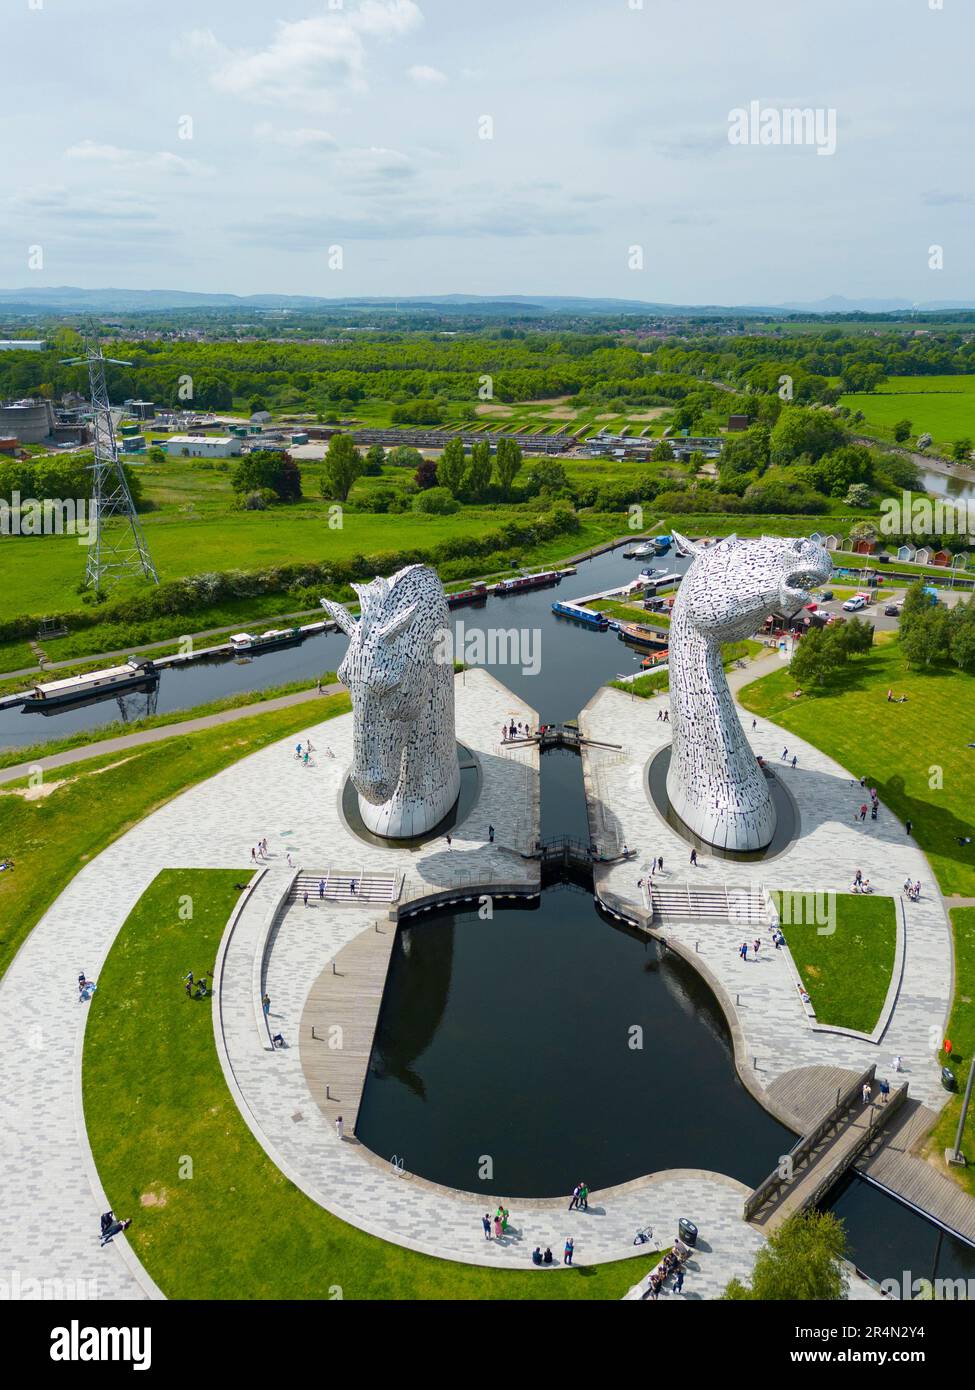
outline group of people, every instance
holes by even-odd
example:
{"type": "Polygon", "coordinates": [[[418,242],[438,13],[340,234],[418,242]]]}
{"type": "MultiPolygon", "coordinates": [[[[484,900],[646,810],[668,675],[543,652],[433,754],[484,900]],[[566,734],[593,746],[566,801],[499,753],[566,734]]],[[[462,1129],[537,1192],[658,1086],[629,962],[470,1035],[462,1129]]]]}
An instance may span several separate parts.
{"type": "Polygon", "coordinates": [[[678,1294],[682,1292],[684,1280],[684,1265],[681,1257],[674,1249],[667,1253],[648,1279],[648,1295],[652,1301],[656,1301],[661,1290],[670,1276],[674,1275],[673,1293],[678,1294]]]}
{"type": "MultiPolygon", "coordinates": [[[[785,761],[789,761],[788,756],[788,749],[786,746],[783,750],[780,756],[780,760],[785,761]]],[[[793,755],[791,759],[791,766],[794,770],[797,765],[798,759],[797,755],[793,755]]]]}
{"type": "Polygon", "coordinates": [[[864,878],[861,870],[857,868],[851,888],[851,893],[870,893],[874,892],[871,882],[869,878],[864,878]]]}
{"type": "Polygon", "coordinates": [[[306,767],[310,765],[311,756],[314,751],[310,738],[304,743],[304,747],[301,741],[296,746],[295,755],[295,760],[300,762],[306,767]]]}
{"type": "Polygon", "coordinates": [[[500,1203],[493,1218],[486,1212],[482,1218],[482,1223],[485,1239],[489,1240],[493,1238],[500,1241],[507,1232],[509,1216],[509,1211],[500,1203]]]}
{"type": "MultiPolygon", "coordinates": [[[[551,1266],[556,1264],[550,1247],[546,1247],[544,1254],[537,1245],[532,1254],[532,1262],[537,1266],[551,1266]]],[[[570,1267],[573,1263],[574,1243],[572,1237],[566,1237],[564,1249],[564,1264],[570,1267]]]]}
{"type": "Polygon", "coordinates": [[[259,841],[256,847],[251,847],[251,860],[256,863],[260,859],[269,859],[266,837],[259,841]]]}
{"type": "Polygon", "coordinates": [[[183,978],[187,997],[202,999],[207,997],[208,991],[206,980],[207,972],[203,972],[195,979],[191,969],[183,978]]]}
{"type": "Polygon", "coordinates": [[[101,1243],[102,1247],[118,1234],[124,1232],[132,1223],[131,1219],[119,1220],[111,1209],[105,1213],[100,1218],[101,1243]]]}
{"type": "MultiPolygon", "coordinates": [[[[888,1101],[890,1092],[890,1086],[886,1079],[880,1078],[877,1082],[878,1103],[882,1105],[886,1105],[888,1101]]],[[[869,1082],[864,1082],[862,1088],[862,1105],[867,1106],[872,1103],[873,1095],[872,1088],[869,1082]]]]}
{"type": "MultiPolygon", "coordinates": [[[[738,949],[738,953],[743,962],[748,960],[749,943],[743,940],[738,949]]],[[[753,954],[752,958],[757,960],[759,953],[761,943],[759,938],[755,938],[751,944],[753,954]]],[[[781,942],[777,942],[777,949],[781,942]]],[[[785,941],[783,936],[782,941],[785,941]]]]}
{"type": "Polygon", "coordinates": [[[503,725],[501,731],[501,741],[504,742],[518,738],[527,739],[533,737],[531,725],[527,721],[523,724],[512,719],[508,725],[503,725]]]}
{"type": "Polygon", "coordinates": [[[669,709],[666,708],[658,711],[657,718],[658,722],[669,722],[669,709]]]}
{"type": "Polygon", "coordinates": [[[921,884],[920,880],[913,881],[909,876],[904,884],[904,892],[911,901],[918,901],[921,893],[921,884]]]}
{"type": "Polygon", "coordinates": [[[574,1187],[568,1210],[583,1210],[588,1211],[588,1201],[589,1189],[587,1183],[581,1182],[574,1187]]]}
{"type": "MultiPolygon", "coordinates": [[[[874,821],[878,820],[879,805],[880,805],[878,793],[876,788],[869,788],[870,806],[869,805],[870,817],[874,821]]],[[[865,822],[868,810],[867,804],[863,801],[854,813],[854,821],[865,822]]],[[[861,788],[866,788],[866,777],[860,777],[859,784],[861,788]]],[[[910,822],[908,822],[908,833],[910,833],[910,822]]]]}

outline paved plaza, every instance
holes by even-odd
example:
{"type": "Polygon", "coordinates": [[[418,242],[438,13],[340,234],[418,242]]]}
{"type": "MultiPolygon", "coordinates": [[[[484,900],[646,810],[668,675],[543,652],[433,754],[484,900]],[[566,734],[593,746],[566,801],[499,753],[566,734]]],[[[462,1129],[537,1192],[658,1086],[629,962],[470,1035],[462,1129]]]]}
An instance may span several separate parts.
{"type": "Polygon", "coordinates": [[[934,1048],[943,1035],[951,1000],[952,950],[950,927],[943,901],[924,856],[891,812],[882,805],[877,821],[854,822],[854,813],[865,797],[858,777],[870,769],[844,769],[817,749],[767,721],[741,712],[742,722],[755,753],[763,756],[788,788],[799,808],[799,837],[779,855],[763,862],[736,862],[699,850],[697,866],[690,865],[690,846],[659,814],[646,788],[646,763],[670,740],[670,727],[657,716],[667,705],[666,695],[644,701],[607,686],[598,691],[579,718],[585,737],[625,745],[624,755],[586,748],[583,754],[598,799],[597,814],[637,855],[636,860],[596,868],[597,891],[633,908],[646,908],[646,893],[637,885],[656,857],[665,860],[660,885],[789,890],[798,893],[848,893],[858,867],[877,892],[894,898],[903,947],[902,967],[887,1027],[878,1041],[813,1026],[801,1002],[789,950],[776,951],[766,930],[758,959],[741,960],[737,947],[756,933],[739,925],[668,920],[659,927],[668,940],[680,944],[716,987],[737,1033],[736,1061],[745,1082],[761,1094],[781,1074],[804,1065],[831,1065],[861,1071],[875,1061],[879,1075],[892,1076],[892,1056],[900,1054],[911,1095],[936,1111],[947,1101],[934,1048]],[[923,884],[919,902],[908,901],[901,888],[908,877],[923,884]]]}

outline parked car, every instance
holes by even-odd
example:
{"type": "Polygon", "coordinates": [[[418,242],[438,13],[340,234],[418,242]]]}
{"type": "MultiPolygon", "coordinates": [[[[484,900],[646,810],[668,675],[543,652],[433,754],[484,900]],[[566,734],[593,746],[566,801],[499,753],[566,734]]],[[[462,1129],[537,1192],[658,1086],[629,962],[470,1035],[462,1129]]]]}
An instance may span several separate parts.
{"type": "Polygon", "coordinates": [[[889,617],[900,617],[900,604],[894,603],[886,606],[884,610],[884,616],[889,617]]]}
{"type": "Polygon", "coordinates": [[[842,607],[844,611],[851,612],[858,612],[866,606],[864,598],[859,595],[855,595],[843,603],[842,607]]]}
{"type": "Polygon", "coordinates": [[[834,595],[832,590],[826,589],[828,590],[823,590],[821,595],[822,601],[827,602],[833,600],[834,595]]]}

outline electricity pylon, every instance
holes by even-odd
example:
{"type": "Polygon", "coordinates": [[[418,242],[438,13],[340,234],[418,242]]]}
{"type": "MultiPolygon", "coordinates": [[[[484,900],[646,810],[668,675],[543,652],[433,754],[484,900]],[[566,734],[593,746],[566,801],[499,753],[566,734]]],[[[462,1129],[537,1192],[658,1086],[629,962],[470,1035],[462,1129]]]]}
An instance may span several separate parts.
{"type": "Polygon", "coordinates": [[[93,326],[90,322],[85,334],[85,355],[61,361],[64,366],[87,363],[94,432],[94,453],[90,524],[94,525],[94,539],[88,549],[84,586],[97,592],[131,573],[158,584],[159,579],[148,548],[119,456],[114,422],[105,380],[105,362],[128,366],[133,364],[104,356],[93,326]],[[106,530],[105,523],[117,518],[123,523],[106,530]]]}

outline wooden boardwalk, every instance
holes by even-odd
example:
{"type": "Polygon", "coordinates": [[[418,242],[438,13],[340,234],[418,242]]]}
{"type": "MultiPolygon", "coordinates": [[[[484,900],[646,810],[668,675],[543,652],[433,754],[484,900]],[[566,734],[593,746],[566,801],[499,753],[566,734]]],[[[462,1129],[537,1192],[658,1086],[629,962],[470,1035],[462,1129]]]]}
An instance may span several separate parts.
{"type": "Polygon", "coordinates": [[[856,1081],[857,1073],[851,1069],[819,1065],[791,1069],[779,1075],[768,1087],[770,1107],[780,1120],[800,1134],[809,1133],[836,1104],[840,1094],[856,1081]]]}
{"type": "Polygon", "coordinates": [[[302,1069],[312,1096],[332,1123],[341,1115],[346,1137],[354,1134],[385,985],[389,961],[396,936],[397,923],[383,919],[361,933],[337,954],[311,987],[299,1026],[299,1044],[302,1069]]]}
{"type": "Polygon", "coordinates": [[[975,1200],[938,1166],[944,1161],[939,1153],[932,1162],[920,1156],[918,1150],[937,1118],[934,1112],[917,1102],[909,1101],[892,1121],[889,1132],[884,1133],[883,1142],[871,1144],[855,1169],[905,1201],[925,1212],[940,1224],[975,1244],[975,1200]]]}

